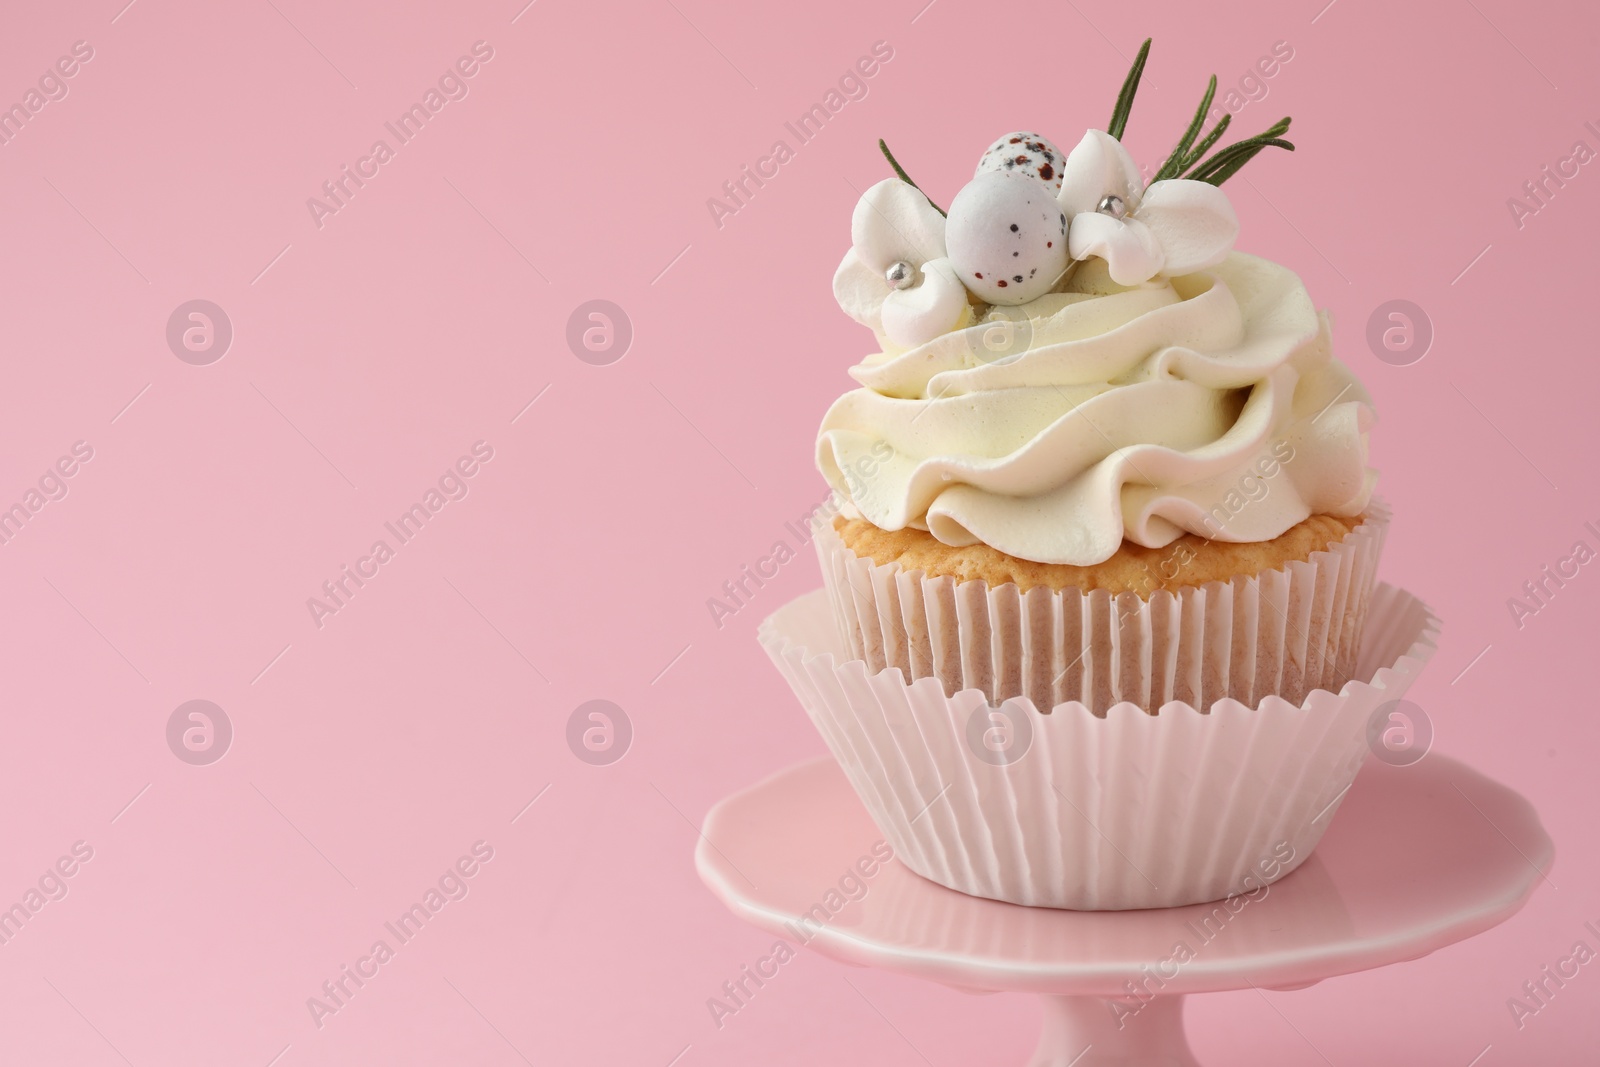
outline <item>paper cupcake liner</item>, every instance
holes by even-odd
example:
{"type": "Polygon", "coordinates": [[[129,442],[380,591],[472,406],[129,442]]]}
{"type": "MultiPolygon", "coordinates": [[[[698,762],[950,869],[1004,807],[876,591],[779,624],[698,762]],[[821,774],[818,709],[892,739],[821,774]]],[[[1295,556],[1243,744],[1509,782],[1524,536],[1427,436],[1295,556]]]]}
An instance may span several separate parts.
{"type": "Polygon", "coordinates": [[[843,647],[821,589],[792,602],[764,622],[758,636],[810,716],[898,857],[920,875],[961,892],[1025,905],[1101,910],[1182,906],[1254,891],[1293,870],[1311,854],[1368,752],[1367,725],[1379,704],[1402,697],[1436,647],[1438,623],[1420,601],[1404,591],[1380,584],[1372,593],[1364,651],[1340,693],[1317,689],[1298,704],[1270,695],[1253,708],[1227,697],[1202,713],[1184,702],[1167,702],[1153,715],[1125,702],[1099,717],[1078,701],[1041,715],[1026,698],[991,705],[980,690],[966,689],[947,697],[940,680],[928,676],[908,684],[899,669],[876,670],[843,647]]]}
{"type": "Polygon", "coordinates": [[[895,666],[912,679],[937,678],[947,695],[974,688],[993,703],[1024,696],[1044,711],[1064,702],[1082,702],[1099,715],[1123,700],[1151,710],[1173,700],[1204,708],[1227,697],[1252,705],[1273,694],[1296,704],[1318,689],[1337,689],[1353,676],[1365,618],[1390,515],[1383,503],[1374,500],[1360,526],[1309,559],[1256,575],[1150,595],[1036,588],[1021,593],[1015,583],[994,587],[982,581],[961,582],[855,556],[829,525],[817,533],[817,550],[836,621],[850,657],[862,659],[873,671],[895,666]]]}

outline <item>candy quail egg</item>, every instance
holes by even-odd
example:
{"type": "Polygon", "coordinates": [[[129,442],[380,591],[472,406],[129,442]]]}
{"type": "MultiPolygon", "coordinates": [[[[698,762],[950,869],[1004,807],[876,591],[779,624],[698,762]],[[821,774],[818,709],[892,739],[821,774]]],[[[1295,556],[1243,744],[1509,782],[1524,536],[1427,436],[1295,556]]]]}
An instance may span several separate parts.
{"type": "Polygon", "coordinates": [[[1034,132],[1018,131],[1003,136],[987,149],[976,166],[975,177],[990,172],[1011,175],[1026,175],[1043,181],[1054,195],[1059,194],[1063,184],[1062,167],[1065,156],[1054,144],[1034,132]]]}
{"type": "Polygon", "coordinates": [[[1048,293],[1070,264],[1067,242],[1068,220],[1046,182],[1020,180],[997,173],[982,173],[957,193],[949,208],[945,237],[948,255],[964,285],[988,304],[1018,305],[1048,293]]]}

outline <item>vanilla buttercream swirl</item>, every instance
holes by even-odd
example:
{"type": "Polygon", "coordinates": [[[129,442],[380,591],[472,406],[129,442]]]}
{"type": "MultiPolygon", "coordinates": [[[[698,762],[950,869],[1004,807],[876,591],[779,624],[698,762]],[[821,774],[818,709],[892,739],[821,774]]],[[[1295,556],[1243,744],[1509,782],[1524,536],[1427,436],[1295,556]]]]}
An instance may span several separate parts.
{"type": "Polygon", "coordinates": [[[1235,252],[1217,267],[1131,289],[1054,293],[1017,307],[991,309],[989,321],[945,334],[905,352],[872,356],[850,371],[862,387],[844,394],[826,413],[818,438],[818,466],[858,514],[883,529],[921,528],[949,546],[984,544],[1014,557],[1046,563],[1088,565],[1110,558],[1124,539],[1158,549],[1187,532],[1225,541],[1269,541],[1313,514],[1356,515],[1368,504],[1377,473],[1367,467],[1367,433],[1374,419],[1369,395],[1332,352],[1328,324],[1293,271],[1235,252]],[[998,359],[986,331],[1011,330],[998,359]]]}

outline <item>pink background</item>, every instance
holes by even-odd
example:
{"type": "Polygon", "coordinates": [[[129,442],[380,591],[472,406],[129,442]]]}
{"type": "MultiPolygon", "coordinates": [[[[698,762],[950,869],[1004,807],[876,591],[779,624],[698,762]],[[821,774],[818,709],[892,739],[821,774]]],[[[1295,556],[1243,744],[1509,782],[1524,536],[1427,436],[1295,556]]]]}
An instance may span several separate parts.
{"type": "Polygon", "coordinates": [[[819,581],[804,554],[719,630],[705,604],[824,493],[810,456],[815,423],[871,340],[833,305],[829,285],[858,191],[887,174],[873,142],[884,135],[917,178],[946,201],[999,133],[1034,127],[1066,145],[1105,121],[1128,58],[1147,33],[1158,39],[1127,141],[1142,162],[1160,161],[1211,71],[1230,86],[1281,39],[1295,54],[1234,121],[1245,134],[1292,113],[1297,153],[1264,155],[1227,186],[1244,226],[1240,247],[1293,265],[1335,317],[1338,349],[1378,397],[1374,455],[1397,518],[1384,570],[1431,602],[1446,623],[1443,648],[1413,697],[1433,719],[1437,747],[1529,795],[1558,843],[1553,882],[1504,927],[1426,959],[1289,993],[1208,995],[1190,1005],[1192,1042],[1206,1062],[1349,1063],[1507,1064],[1587,1061],[1600,1037],[1600,963],[1586,968],[1519,1031],[1505,1002],[1600,920],[1592,669],[1600,566],[1589,566],[1519,630],[1505,602],[1600,519],[1593,293],[1600,173],[1589,165],[1519,230],[1505,202],[1600,123],[1599,19],[1588,5],[1508,2],[984,5],[965,0],[741,6],[697,0],[424,4],[99,0],[27,7],[0,36],[0,101],[20,98],[79,39],[95,55],[0,153],[1,502],[9,506],[80,439],[95,454],[0,552],[6,742],[0,749],[0,903],[18,899],[79,839],[95,854],[0,952],[0,1062],[89,1064],[610,1063],[1022,1063],[1039,1011],[1027,997],[975,998],[890,974],[853,972],[806,952],[719,1031],[704,1002],[771,940],[729,916],[698,883],[691,860],[698,821],[718,798],[823,746],[752,638],[759,618],[819,581]],[[319,1030],[305,1002],[479,839],[495,853],[448,906],[319,1030]],[[705,204],[880,39],[894,59],[737,214],[716,227],[705,204]],[[316,627],[305,604],[480,439],[494,459],[337,614],[316,627]],[[321,229],[305,205],[479,39],[494,58],[321,229]],[[1407,367],[1380,363],[1363,337],[1372,309],[1397,297],[1419,303],[1437,330],[1427,357],[1407,367]],[[223,707],[236,733],[221,762],[191,767],[167,749],[166,722],[178,704],[200,697],[223,707]],[[624,707],[636,733],[624,760],[590,767],[564,741],[568,714],[593,697],[624,707]],[[567,349],[568,315],[596,297],[624,307],[636,335],[621,361],[594,367],[567,349]],[[224,307],[235,337],[221,361],[194,367],[167,348],[167,317],[195,297],[224,307]]]}

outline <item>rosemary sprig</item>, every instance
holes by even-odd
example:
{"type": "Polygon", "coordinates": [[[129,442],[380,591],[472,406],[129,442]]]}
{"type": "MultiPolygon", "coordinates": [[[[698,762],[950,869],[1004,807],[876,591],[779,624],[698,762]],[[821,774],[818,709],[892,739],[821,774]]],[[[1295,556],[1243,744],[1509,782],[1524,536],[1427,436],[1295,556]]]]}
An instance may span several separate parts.
{"type": "MultiPolygon", "coordinates": [[[[1281,136],[1289,130],[1291,119],[1285,117],[1263,132],[1221,148],[1208,159],[1206,155],[1219,140],[1231,121],[1231,114],[1224,114],[1210,131],[1196,144],[1215,96],[1218,79],[1213,75],[1191,121],[1167,158],[1148,183],[1183,177],[1220,185],[1240,169],[1264,148],[1275,147],[1293,151],[1295,146],[1281,136]]],[[[1122,138],[1152,42],[1147,38],[1143,43],[1119,93],[1107,132],[1118,140],[1122,138]]]]}
{"type": "MultiPolygon", "coordinates": [[[[880,138],[878,143],[881,151],[898,177],[904,182],[920,192],[926,197],[926,193],[912,180],[896,159],[886,144],[884,140],[880,138]]],[[[948,214],[928,197],[931,206],[943,217],[948,214]]]]}
{"type": "Polygon", "coordinates": [[[1210,133],[1205,136],[1183,160],[1177,172],[1179,176],[1194,166],[1219,139],[1231,123],[1231,114],[1224,114],[1210,133]]]}
{"type": "Polygon", "coordinates": [[[1180,173],[1196,138],[1203,126],[1215,94],[1217,83],[1216,75],[1212,75],[1205,93],[1191,122],[1166,160],[1151,179],[1151,183],[1175,177],[1180,173]]]}
{"type": "Polygon", "coordinates": [[[1278,147],[1292,152],[1295,147],[1290,141],[1274,138],[1270,138],[1251,144],[1242,142],[1237,146],[1232,146],[1209,161],[1209,168],[1204,173],[1196,172],[1192,177],[1197,180],[1219,186],[1240,169],[1265,147],[1278,147]],[[1232,150],[1238,148],[1237,152],[1232,150]]]}
{"type": "Polygon", "coordinates": [[[1236,142],[1218,151],[1186,174],[1188,178],[1220,185],[1240,169],[1265,147],[1276,147],[1293,152],[1295,146],[1280,136],[1289,130],[1291,121],[1290,117],[1285,117],[1260,134],[1236,142]]]}
{"type": "Polygon", "coordinates": [[[1113,137],[1120,140],[1127,124],[1133,102],[1152,43],[1152,38],[1147,38],[1142,45],[1119,93],[1107,131],[1113,137]]]}

